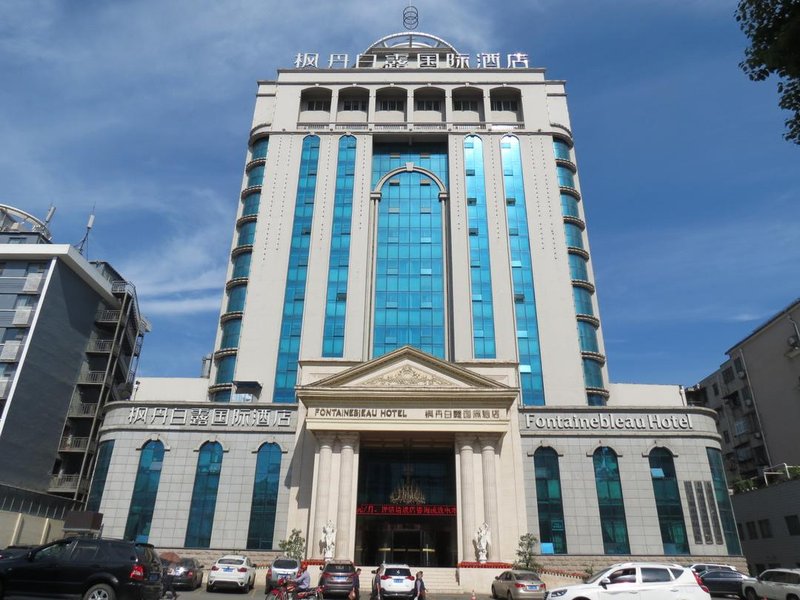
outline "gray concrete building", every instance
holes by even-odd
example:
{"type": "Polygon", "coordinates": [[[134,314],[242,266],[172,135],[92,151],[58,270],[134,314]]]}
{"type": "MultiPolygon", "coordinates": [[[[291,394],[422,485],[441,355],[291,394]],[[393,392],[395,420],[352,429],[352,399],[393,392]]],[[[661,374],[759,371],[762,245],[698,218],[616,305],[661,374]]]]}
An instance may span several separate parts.
{"type": "Polygon", "coordinates": [[[609,382],[583,201],[571,128],[564,81],[551,80],[521,52],[463,54],[439,36],[405,31],[380,38],[359,54],[297,52],[294,68],[280,69],[276,80],[259,81],[210,378],[144,378],[131,402],[110,403],[99,441],[111,458],[94,476],[105,483],[101,504],[106,532],[188,552],[237,548],[269,554],[296,528],[307,539],[307,559],[348,558],[366,566],[394,560],[443,571],[443,588],[484,589],[493,570],[475,568],[480,562],[513,563],[521,535],[536,534],[543,561],[575,569],[641,556],[690,562],[694,558],[727,560],[741,552],[728,498],[713,410],[688,406],[681,387],[619,384],[609,382]]]}
{"type": "Polygon", "coordinates": [[[146,321],[139,315],[135,291],[107,262],[88,262],[73,246],[52,243],[47,223],[16,208],[0,204],[0,422],[0,544],[35,543],[58,535],[65,510],[83,508],[90,499],[90,481],[97,458],[96,441],[105,403],[129,398],[146,321]]]}
{"type": "Polygon", "coordinates": [[[798,496],[800,472],[800,446],[797,442],[797,428],[800,419],[800,300],[795,300],[725,352],[729,358],[715,372],[687,391],[690,404],[711,408],[717,413],[717,426],[722,437],[722,448],[737,524],[745,555],[752,571],[756,573],[766,568],[800,566],[800,500],[798,496]]]}

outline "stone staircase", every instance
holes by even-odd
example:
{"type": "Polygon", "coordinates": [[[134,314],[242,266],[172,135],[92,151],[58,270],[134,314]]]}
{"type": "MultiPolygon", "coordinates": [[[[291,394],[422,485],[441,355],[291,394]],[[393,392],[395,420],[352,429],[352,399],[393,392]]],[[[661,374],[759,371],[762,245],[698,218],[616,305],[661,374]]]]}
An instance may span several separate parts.
{"type": "MultiPolygon", "coordinates": [[[[457,569],[453,568],[433,568],[427,567],[421,570],[424,572],[423,579],[426,586],[426,590],[430,593],[461,593],[464,591],[458,581],[457,573],[457,569]]],[[[417,573],[412,568],[412,574],[417,573]]]]}

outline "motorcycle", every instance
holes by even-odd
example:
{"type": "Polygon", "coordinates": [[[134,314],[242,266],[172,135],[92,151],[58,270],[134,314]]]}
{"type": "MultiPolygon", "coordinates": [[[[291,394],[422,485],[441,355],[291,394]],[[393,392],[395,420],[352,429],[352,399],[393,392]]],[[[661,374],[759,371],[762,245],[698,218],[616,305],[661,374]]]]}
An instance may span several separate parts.
{"type": "Polygon", "coordinates": [[[307,590],[297,591],[297,585],[294,581],[283,578],[278,580],[277,584],[267,592],[265,600],[323,600],[323,590],[322,586],[309,587],[307,590]]]}

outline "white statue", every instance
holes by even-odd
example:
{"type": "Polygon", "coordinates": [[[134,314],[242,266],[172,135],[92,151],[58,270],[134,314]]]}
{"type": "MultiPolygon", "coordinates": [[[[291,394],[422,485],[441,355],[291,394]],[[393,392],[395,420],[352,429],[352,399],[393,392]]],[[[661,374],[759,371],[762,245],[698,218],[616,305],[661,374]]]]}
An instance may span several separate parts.
{"type": "Polygon", "coordinates": [[[332,521],[328,520],[326,524],[324,525],[322,530],[323,534],[322,543],[323,541],[323,558],[328,559],[333,558],[334,553],[336,529],[332,521]]]}
{"type": "Polygon", "coordinates": [[[485,521],[478,529],[475,540],[478,553],[478,561],[482,563],[487,561],[488,546],[491,544],[491,537],[488,524],[485,521]]]}

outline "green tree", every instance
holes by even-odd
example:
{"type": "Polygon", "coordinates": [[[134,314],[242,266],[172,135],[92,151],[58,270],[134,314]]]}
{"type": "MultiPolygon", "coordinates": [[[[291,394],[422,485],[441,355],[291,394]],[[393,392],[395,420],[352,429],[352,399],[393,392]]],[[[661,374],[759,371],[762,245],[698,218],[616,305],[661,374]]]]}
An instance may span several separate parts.
{"type": "Polygon", "coordinates": [[[293,529],[288,539],[280,541],[278,545],[280,549],[285,555],[300,561],[303,559],[306,541],[301,535],[301,531],[297,529],[293,529]]]}
{"type": "Polygon", "coordinates": [[[785,122],[787,130],[783,138],[800,145],[800,0],[740,0],[736,14],[736,18],[742,30],[750,40],[750,47],[745,50],[745,60],[741,62],[740,66],[752,81],[763,81],[773,74],[779,77],[778,88],[780,96],[779,106],[793,114],[785,122]]]}
{"type": "Polygon", "coordinates": [[[532,534],[528,533],[520,536],[518,548],[516,552],[518,559],[514,564],[515,568],[534,570],[540,569],[540,565],[536,561],[536,556],[535,547],[539,540],[532,534]]]}

